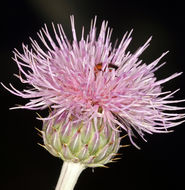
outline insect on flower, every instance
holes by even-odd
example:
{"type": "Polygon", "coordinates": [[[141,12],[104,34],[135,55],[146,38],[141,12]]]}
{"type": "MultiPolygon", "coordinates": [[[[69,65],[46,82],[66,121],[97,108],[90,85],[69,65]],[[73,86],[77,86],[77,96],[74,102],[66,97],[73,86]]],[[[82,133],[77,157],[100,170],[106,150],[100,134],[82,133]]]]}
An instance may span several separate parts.
{"type": "MultiPolygon", "coordinates": [[[[96,76],[98,72],[102,71],[103,73],[105,71],[106,67],[103,69],[103,64],[101,63],[99,63],[95,65],[94,70],[95,75],[95,79],[96,81],[96,76]]],[[[119,67],[113,64],[109,63],[107,67],[110,73],[113,69],[117,70],[118,68],[119,67]]]]}
{"type": "MultiPolygon", "coordinates": [[[[94,70],[96,71],[94,72],[102,71],[102,63],[97,63],[99,64],[96,64],[94,70]]],[[[108,66],[109,71],[111,72],[113,68],[114,69],[117,70],[118,68],[119,67],[113,64],[109,63],[108,66]]]]}

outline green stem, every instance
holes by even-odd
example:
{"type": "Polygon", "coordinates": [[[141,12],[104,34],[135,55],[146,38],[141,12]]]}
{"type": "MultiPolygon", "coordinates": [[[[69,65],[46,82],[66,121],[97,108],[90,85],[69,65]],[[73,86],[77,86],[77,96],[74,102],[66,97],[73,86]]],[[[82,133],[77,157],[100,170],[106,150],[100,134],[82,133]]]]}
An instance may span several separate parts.
{"type": "Polygon", "coordinates": [[[55,190],[73,190],[74,187],[78,179],[78,178],[83,170],[85,169],[85,166],[79,163],[68,162],[64,162],[62,168],[55,190]]]}

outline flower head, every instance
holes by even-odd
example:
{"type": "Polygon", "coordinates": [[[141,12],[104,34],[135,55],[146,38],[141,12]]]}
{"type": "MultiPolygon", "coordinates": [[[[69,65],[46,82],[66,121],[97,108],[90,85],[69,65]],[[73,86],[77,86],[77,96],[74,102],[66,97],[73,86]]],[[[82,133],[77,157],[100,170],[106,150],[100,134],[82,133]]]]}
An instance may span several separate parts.
{"type": "Polygon", "coordinates": [[[92,21],[89,33],[85,38],[83,27],[81,38],[78,42],[75,30],[74,19],[72,15],[71,20],[73,40],[70,44],[61,25],[53,26],[55,36],[55,40],[53,40],[46,26],[37,34],[47,50],[43,50],[35,40],[31,39],[32,45],[31,50],[27,46],[23,44],[23,54],[16,50],[14,52],[14,59],[19,69],[19,75],[17,75],[21,82],[30,86],[31,88],[20,91],[10,85],[12,89],[5,87],[12,93],[23,98],[27,98],[31,100],[26,105],[15,108],[21,108],[37,110],[50,107],[54,114],[50,114],[47,118],[42,119],[47,120],[65,116],[66,121],[70,122],[72,117],[76,119],[71,120],[76,123],[83,121],[88,125],[93,119],[96,130],[97,128],[97,119],[102,117],[104,125],[108,125],[116,131],[118,126],[125,130],[134,145],[132,137],[136,131],[142,138],[145,133],[160,133],[167,132],[167,129],[176,126],[183,122],[184,114],[174,113],[173,111],[184,109],[173,104],[181,102],[185,100],[173,100],[171,99],[175,92],[168,91],[164,92],[161,90],[163,84],[180,75],[182,73],[176,73],[162,80],[157,80],[155,76],[154,72],[165,64],[158,64],[162,58],[167,52],[162,54],[160,57],[149,64],[142,63],[139,57],[149,45],[151,38],[142,46],[138,48],[136,52],[132,54],[126,50],[131,40],[131,32],[124,35],[118,46],[113,46],[110,40],[112,31],[108,26],[107,22],[103,21],[99,34],[97,34],[96,27],[96,18],[92,21]]]}

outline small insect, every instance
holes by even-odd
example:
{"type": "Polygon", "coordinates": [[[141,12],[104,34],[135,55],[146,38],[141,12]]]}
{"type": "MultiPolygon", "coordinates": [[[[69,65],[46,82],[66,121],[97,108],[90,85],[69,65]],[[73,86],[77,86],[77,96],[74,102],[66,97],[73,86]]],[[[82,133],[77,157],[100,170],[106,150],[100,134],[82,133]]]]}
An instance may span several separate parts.
{"type": "MultiPolygon", "coordinates": [[[[94,70],[96,74],[98,71],[102,71],[102,63],[99,63],[95,65],[94,70]]],[[[111,63],[109,63],[108,66],[108,68],[110,72],[114,69],[117,70],[118,68],[119,67],[111,63]]],[[[105,70],[105,69],[104,68],[104,70],[105,70]]]]}

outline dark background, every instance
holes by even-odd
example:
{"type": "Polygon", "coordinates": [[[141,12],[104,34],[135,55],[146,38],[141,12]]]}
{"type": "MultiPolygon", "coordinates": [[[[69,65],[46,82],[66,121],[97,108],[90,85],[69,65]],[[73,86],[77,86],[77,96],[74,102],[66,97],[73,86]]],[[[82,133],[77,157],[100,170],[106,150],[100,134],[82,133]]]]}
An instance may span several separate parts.
{"type": "MultiPolygon", "coordinates": [[[[75,17],[77,31],[80,34],[81,27],[83,24],[88,32],[91,19],[96,15],[98,16],[98,27],[104,19],[109,21],[109,25],[114,28],[113,33],[112,40],[120,39],[125,32],[134,29],[133,36],[133,40],[128,50],[134,51],[137,47],[141,45],[152,35],[153,39],[151,45],[144,53],[141,57],[144,61],[148,63],[158,57],[165,51],[170,50],[169,54],[162,59],[169,63],[159,70],[156,74],[159,79],[166,77],[175,72],[184,71],[185,67],[184,54],[185,34],[184,23],[185,16],[183,3],[179,1],[122,1],[92,0],[65,0],[8,0],[1,2],[0,11],[1,34],[0,37],[0,58],[1,62],[0,77],[0,81],[7,85],[11,83],[20,89],[24,87],[12,74],[18,72],[16,64],[11,60],[13,47],[21,50],[21,43],[30,44],[29,36],[38,40],[36,33],[46,22],[50,28],[52,22],[62,24],[70,40],[71,38],[69,16],[74,13],[75,17]]],[[[151,136],[147,136],[148,143],[138,142],[142,149],[138,150],[133,147],[127,148],[120,151],[123,155],[121,160],[114,164],[110,164],[110,169],[99,168],[95,169],[93,173],[91,169],[86,169],[81,175],[75,189],[86,189],[90,190],[99,189],[127,189],[131,190],[140,189],[160,190],[177,189],[185,189],[185,125],[183,124],[175,128],[175,133],[165,134],[158,134],[151,136]]],[[[11,94],[1,87],[1,126],[0,131],[1,149],[1,181],[0,189],[5,190],[15,189],[24,190],[51,190],[55,187],[62,163],[60,160],[52,156],[36,143],[42,143],[42,139],[38,136],[34,126],[41,129],[42,123],[36,119],[36,112],[27,110],[17,110],[9,111],[9,108],[13,106],[17,103],[23,105],[26,101],[11,94]]],[[[181,91],[176,94],[176,99],[181,99],[185,97],[184,83],[185,74],[172,81],[168,82],[165,86],[164,90],[174,90],[181,87],[181,91]]]]}

